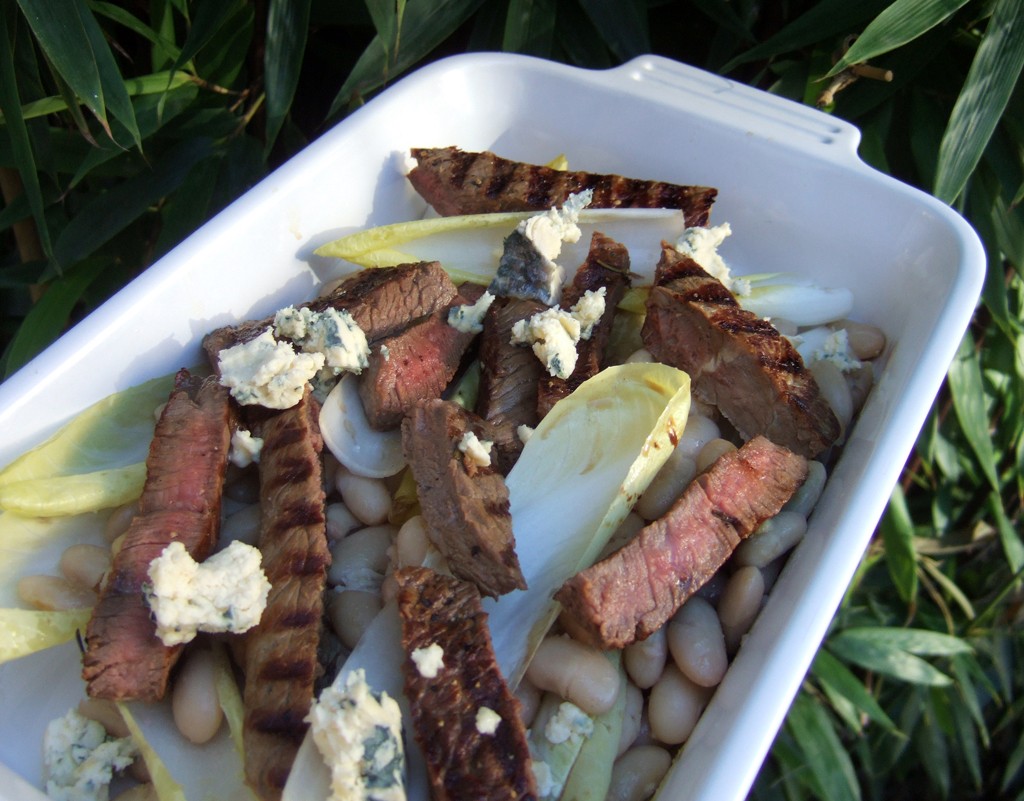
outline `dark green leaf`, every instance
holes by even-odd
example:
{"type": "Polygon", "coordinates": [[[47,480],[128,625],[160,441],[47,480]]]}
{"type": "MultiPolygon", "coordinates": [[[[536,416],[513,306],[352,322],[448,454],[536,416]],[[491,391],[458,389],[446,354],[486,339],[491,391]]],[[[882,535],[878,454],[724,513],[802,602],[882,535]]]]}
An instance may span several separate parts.
{"type": "Polygon", "coordinates": [[[902,600],[908,604],[916,602],[918,584],[916,556],[913,543],[913,523],[901,488],[897,485],[894,489],[886,512],[881,522],[880,530],[885,548],[885,559],[890,574],[902,600]]]}
{"type": "Polygon", "coordinates": [[[846,636],[850,630],[838,634],[828,641],[828,647],[840,658],[864,668],[908,683],[930,686],[946,686],[952,683],[950,677],[919,657],[886,643],[880,643],[854,636],[846,636]]]}
{"type": "Polygon", "coordinates": [[[926,696],[925,713],[920,725],[914,730],[913,737],[915,748],[928,777],[936,789],[940,798],[948,797],[951,782],[950,761],[944,727],[936,723],[936,693],[931,693],[926,696]]]}
{"type": "Polygon", "coordinates": [[[554,36],[556,16],[556,0],[510,0],[505,26],[502,49],[506,51],[522,53],[542,57],[550,57],[554,36]]]}
{"type": "Polygon", "coordinates": [[[988,507],[994,521],[1010,571],[1017,574],[1024,566],[1024,542],[1018,529],[1007,514],[1002,501],[1001,495],[994,491],[989,494],[988,507]]]}
{"type": "Polygon", "coordinates": [[[650,37],[643,5],[635,0],[580,0],[580,4],[610,49],[619,59],[624,61],[651,51],[650,37]]]}
{"type": "Polygon", "coordinates": [[[847,628],[829,641],[833,643],[840,639],[845,643],[879,647],[888,650],[898,650],[921,656],[951,656],[972,653],[973,649],[969,643],[959,637],[919,628],[875,627],[847,628]]]}
{"type": "Polygon", "coordinates": [[[790,709],[785,726],[804,753],[806,763],[821,790],[821,797],[834,801],[858,801],[861,797],[854,769],[848,754],[824,708],[806,696],[799,695],[790,709]]]}
{"type": "Polygon", "coordinates": [[[999,486],[996,463],[997,459],[989,428],[989,402],[987,389],[982,378],[980,360],[971,335],[968,331],[961,342],[958,352],[951,365],[948,374],[948,383],[960,426],[990,486],[998,492],[999,486]]]}
{"type": "Polygon", "coordinates": [[[271,0],[268,13],[264,60],[264,75],[266,95],[266,134],[265,151],[270,152],[293,101],[303,62],[308,30],[311,0],[271,0]]]}
{"type": "MultiPolygon", "coordinates": [[[[811,672],[821,685],[830,700],[834,703],[839,699],[845,700],[857,713],[864,715],[887,730],[897,732],[896,726],[875,698],[858,678],[841,662],[834,657],[825,648],[817,653],[811,667],[811,672]]],[[[855,730],[860,728],[859,721],[853,721],[855,730]]]]}
{"type": "Polygon", "coordinates": [[[171,71],[174,72],[184,67],[202,51],[217,35],[238,10],[240,0],[222,0],[218,2],[205,2],[196,4],[196,13],[191,22],[188,35],[180,52],[176,58],[171,71]]]}
{"type": "Polygon", "coordinates": [[[939,151],[934,194],[946,203],[953,203],[961,193],[984,151],[1024,67],[1024,16],[1020,12],[1020,0],[996,0],[993,12],[955,105],[939,151]]]}

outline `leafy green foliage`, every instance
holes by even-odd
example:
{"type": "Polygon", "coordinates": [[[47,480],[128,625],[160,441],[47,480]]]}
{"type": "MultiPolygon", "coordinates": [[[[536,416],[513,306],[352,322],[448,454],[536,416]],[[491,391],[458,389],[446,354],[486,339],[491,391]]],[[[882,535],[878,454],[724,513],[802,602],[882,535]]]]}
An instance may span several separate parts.
{"type": "Polygon", "coordinates": [[[468,50],[505,49],[593,68],[610,67],[642,52],[659,53],[830,111],[860,126],[865,161],[958,207],[982,236],[990,264],[981,304],[873,542],[752,792],[754,798],[1024,798],[1024,646],[1020,629],[1024,563],[1021,516],[1024,481],[1024,138],[1024,21],[1018,0],[798,0],[778,4],[747,0],[266,0],[160,0],[126,5],[97,0],[0,0],[0,179],[5,194],[0,223],[4,246],[0,269],[0,374],[8,375],[224,206],[338,119],[409,70],[438,57],[468,50]],[[892,80],[873,80],[863,62],[890,73],[892,80]]]}

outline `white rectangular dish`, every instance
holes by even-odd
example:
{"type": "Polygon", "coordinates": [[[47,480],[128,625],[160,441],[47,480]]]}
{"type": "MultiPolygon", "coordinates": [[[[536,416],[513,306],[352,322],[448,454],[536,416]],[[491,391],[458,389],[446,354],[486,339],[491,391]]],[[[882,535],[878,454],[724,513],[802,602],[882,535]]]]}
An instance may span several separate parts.
{"type": "MultiPolygon", "coordinates": [[[[572,168],[719,188],[712,223],[730,222],[734,233],[721,250],[735,273],[789,271],[854,292],[854,318],[881,326],[890,344],[880,377],[850,436],[807,532],[663,788],[663,799],[742,799],[752,783],[875,528],[975,307],[984,276],[984,253],[973,230],[947,206],[864,165],[855,154],[860,135],[854,127],[827,115],[663,58],[642,57],[613,70],[593,72],[519,56],[480,53],[439,61],[405,78],[330,131],[211,221],[0,387],[0,467],[91,403],[115,391],[202,361],[199,340],[211,329],[308,299],[339,269],[336,262],[311,255],[318,245],[368,225],[415,219],[425,208],[398,168],[396,155],[410,148],[454,145],[542,163],[564,152],[572,168]]],[[[78,678],[77,650],[72,645],[0,667],[0,762],[32,784],[39,783],[43,728],[78,700],[60,694],[78,678]]],[[[4,781],[0,798],[22,797],[4,781]]]]}

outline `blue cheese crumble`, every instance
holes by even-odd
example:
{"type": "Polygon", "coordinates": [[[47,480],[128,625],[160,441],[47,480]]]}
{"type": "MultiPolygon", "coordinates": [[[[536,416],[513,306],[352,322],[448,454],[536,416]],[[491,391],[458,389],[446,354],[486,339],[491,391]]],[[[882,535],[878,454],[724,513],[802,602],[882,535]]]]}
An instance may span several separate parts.
{"type": "Polygon", "coordinates": [[[180,541],[172,541],[148,567],[149,583],[144,588],[146,599],[156,620],[158,637],[168,646],[190,642],[201,631],[215,633],[225,632],[238,633],[247,631],[258,624],[265,608],[270,585],[261,567],[261,554],[257,548],[236,540],[225,549],[215,554],[202,563],[196,563],[180,541]]]}
{"type": "Polygon", "coordinates": [[[130,738],[115,738],[108,735],[102,724],[85,717],[72,708],[64,717],[53,720],[46,727],[43,743],[46,794],[55,801],[106,801],[109,797],[109,785],[114,775],[128,767],[137,755],[137,750],[130,738]]]}
{"type": "Polygon", "coordinates": [[[444,666],[443,655],[443,649],[438,643],[433,643],[428,646],[414,649],[409,656],[416,666],[418,672],[422,677],[430,679],[435,678],[444,666]]]}
{"type": "Polygon", "coordinates": [[[370,348],[365,334],[348,311],[331,308],[318,312],[306,307],[299,308],[287,307],[275,314],[274,327],[277,336],[289,339],[307,353],[319,353],[324,356],[325,364],[336,375],[342,372],[360,373],[369,363],[370,348]]]}
{"type": "Polygon", "coordinates": [[[475,719],[475,727],[479,733],[488,736],[494,735],[501,721],[501,717],[497,712],[490,708],[482,705],[477,711],[475,719]]]}
{"type": "Polygon", "coordinates": [[[722,283],[731,292],[737,296],[750,295],[751,287],[748,280],[732,276],[730,269],[718,252],[718,248],[731,233],[731,227],[727,222],[721,225],[710,227],[692,227],[686,228],[674,246],[677,251],[693,259],[707,272],[722,283]]]}
{"type": "Polygon", "coordinates": [[[491,463],[491,453],[493,446],[493,442],[488,440],[481,440],[473,431],[467,431],[458,443],[458,448],[466,457],[471,463],[479,467],[488,467],[491,463]]]}
{"type": "Polygon", "coordinates": [[[604,313],[606,288],[602,287],[595,291],[588,290],[569,311],[554,306],[513,324],[510,343],[530,345],[534,353],[552,376],[565,379],[571,375],[575,368],[578,356],[576,348],[579,341],[589,339],[594,326],[604,313]]]}
{"type": "Polygon", "coordinates": [[[238,428],[231,435],[229,458],[230,462],[241,469],[258,462],[263,445],[263,439],[252,435],[247,429],[238,428]]]}
{"type": "Polygon", "coordinates": [[[570,702],[566,701],[561,703],[557,711],[548,721],[544,730],[544,736],[551,743],[555,745],[569,741],[575,742],[581,739],[590,737],[594,729],[593,719],[577,706],[570,702]]]}
{"type": "Polygon", "coordinates": [[[288,342],[279,342],[274,337],[272,329],[268,328],[259,336],[247,342],[221,350],[218,356],[218,368],[221,384],[228,388],[233,398],[242,405],[259,405],[273,409],[286,409],[295,406],[303,397],[306,385],[324,365],[325,358],[322,353],[297,353],[288,342]]]}
{"type": "Polygon", "coordinates": [[[349,674],[341,687],[332,686],[324,689],[306,719],[310,723],[313,739],[331,773],[331,801],[406,801],[404,784],[405,760],[401,728],[401,714],[398,704],[386,693],[374,694],[366,683],[364,670],[359,669],[349,674]]]}
{"type": "Polygon", "coordinates": [[[495,296],[486,290],[475,303],[456,306],[449,310],[447,321],[449,325],[462,333],[480,333],[483,329],[483,320],[487,311],[495,299],[495,296]]]}

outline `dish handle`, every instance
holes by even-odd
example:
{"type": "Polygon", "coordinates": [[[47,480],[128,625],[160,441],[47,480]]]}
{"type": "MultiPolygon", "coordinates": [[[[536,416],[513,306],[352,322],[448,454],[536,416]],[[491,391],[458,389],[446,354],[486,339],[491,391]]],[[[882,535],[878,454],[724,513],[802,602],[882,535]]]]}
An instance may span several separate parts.
{"type": "Polygon", "coordinates": [[[755,136],[777,140],[800,148],[818,151],[820,155],[842,163],[862,165],[857,149],[861,136],[856,126],[821,111],[662,56],[646,55],[637,57],[604,73],[613,81],[620,81],[627,91],[643,94],[658,102],[692,109],[695,99],[700,99],[700,114],[755,136]]]}

